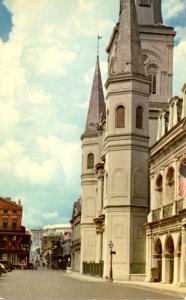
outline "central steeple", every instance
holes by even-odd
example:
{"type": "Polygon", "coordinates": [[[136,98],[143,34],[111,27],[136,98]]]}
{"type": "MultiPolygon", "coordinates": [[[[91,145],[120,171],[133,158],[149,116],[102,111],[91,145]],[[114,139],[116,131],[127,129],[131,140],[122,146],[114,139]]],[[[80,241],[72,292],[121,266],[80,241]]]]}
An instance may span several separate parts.
{"type": "Polygon", "coordinates": [[[144,75],[144,67],[141,49],[140,36],[139,38],[138,26],[137,15],[134,0],[121,0],[121,9],[119,26],[117,44],[115,54],[112,65],[111,71],[111,75],[132,74],[137,74],[144,75]]]}

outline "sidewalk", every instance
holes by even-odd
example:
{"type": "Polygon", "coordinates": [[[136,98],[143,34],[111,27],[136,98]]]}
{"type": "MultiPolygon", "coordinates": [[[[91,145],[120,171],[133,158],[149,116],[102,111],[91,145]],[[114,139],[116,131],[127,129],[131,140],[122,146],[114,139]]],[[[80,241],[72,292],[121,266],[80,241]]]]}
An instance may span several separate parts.
{"type": "MultiPolygon", "coordinates": [[[[157,283],[149,282],[131,281],[112,281],[115,283],[121,284],[128,285],[144,289],[149,290],[159,291],[170,295],[174,295],[176,296],[183,297],[184,300],[186,300],[186,287],[179,287],[178,285],[174,284],[169,284],[157,283]]],[[[66,274],[66,275],[78,280],[87,281],[91,281],[104,282],[108,281],[108,280],[101,278],[81,274],[77,272],[72,272],[68,274],[66,274]]]]}

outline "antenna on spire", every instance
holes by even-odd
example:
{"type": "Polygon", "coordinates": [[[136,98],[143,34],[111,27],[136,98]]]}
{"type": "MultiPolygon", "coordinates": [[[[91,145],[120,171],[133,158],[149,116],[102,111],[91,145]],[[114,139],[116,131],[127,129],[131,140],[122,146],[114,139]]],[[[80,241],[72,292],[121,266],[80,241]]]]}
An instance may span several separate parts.
{"type": "Polygon", "coordinates": [[[99,41],[102,37],[98,35],[97,38],[97,56],[99,56],[99,41]]]}

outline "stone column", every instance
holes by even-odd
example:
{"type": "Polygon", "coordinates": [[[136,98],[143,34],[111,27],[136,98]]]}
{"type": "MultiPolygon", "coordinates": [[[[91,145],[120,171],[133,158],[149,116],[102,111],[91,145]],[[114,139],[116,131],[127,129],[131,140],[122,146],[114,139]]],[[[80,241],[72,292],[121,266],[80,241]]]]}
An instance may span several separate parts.
{"type": "Polygon", "coordinates": [[[169,283],[169,258],[168,258],[166,253],[163,253],[162,256],[162,283],[169,283]]]}
{"type": "Polygon", "coordinates": [[[152,254],[153,256],[152,249],[152,235],[150,234],[149,233],[146,237],[146,277],[145,281],[150,282],[152,277],[151,271],[152,267],[152,254]]]}
{"type": "Polygon", "coordinates": [[[182,221],[182,236],[181,253],[181,262],[180,279],[180,283],[182,286],[186,286],[186,219],[185,217],[182,221]]]}
{"type": "Polygon", "coordinates": [[[177,108],[178,104],[178,100],[176,101],[175,102],[173,112],[173,126],[177,124],[178,122],[178,106],[177,108]]]}
{"type": "Polygon", "coordinates": [[[101,232],[97,234],[97,262],[99,262],[102,258],[102,244],[101,246],[102,242],[102,233],[101,232]]]}
{"type": "Polygon", "coordinates": [[[176,283],[178,283],[180,279],[180,253],[175,250],[174,255],[174,278],[173,282],[176,283]]]}
{"type": "Polygon", "coordinates": [[[97,205],[98,203],[97,210],[97,217],[100,217],[98,216],[102,213],[103,203],[103,186],[104,172],[103,168],[99,168],[98,173],[98,201],[97,205]]]}
{"type": "Polygon", "coordinates": [[[150,199],[151,197],[150,201],[151,199],[150,204],[150,211],[154,210],[154,209],[158,208],[157,205],[156,199],[155,196],[155,184],[154,182],[155,178],[154,174],[150,176],[150,199]]]}

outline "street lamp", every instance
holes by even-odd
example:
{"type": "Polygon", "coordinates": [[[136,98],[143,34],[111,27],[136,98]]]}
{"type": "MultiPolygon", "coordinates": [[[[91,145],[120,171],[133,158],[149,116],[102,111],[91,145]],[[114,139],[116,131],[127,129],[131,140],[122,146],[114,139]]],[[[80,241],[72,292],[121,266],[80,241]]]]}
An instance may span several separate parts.
{"type": "Polygon", "coordinates": [[[112,262],[112,255],[114,254],[115,256],[116,252],[111,250],[113,249],[113,244],[111,240],[109,244],[110,252],[110,281],[113,281],[113,277],[112,262]]]}

